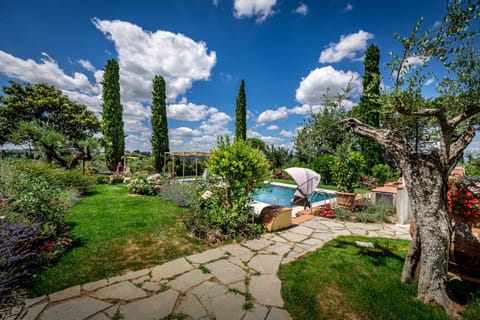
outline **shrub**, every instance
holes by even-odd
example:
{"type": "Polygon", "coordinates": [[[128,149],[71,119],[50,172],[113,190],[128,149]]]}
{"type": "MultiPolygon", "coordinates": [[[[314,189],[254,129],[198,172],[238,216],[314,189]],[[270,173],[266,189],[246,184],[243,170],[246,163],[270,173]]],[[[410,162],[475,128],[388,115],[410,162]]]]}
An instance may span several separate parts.
{"type": "Polygon", "coordinates": [[[253,222],[252,211],[248,205],[252,200],[254,190],[262,186],[268,175],[268,164],[263,154],[257,149],[252,148],[246,141],[238,139],[231,143],[228,138],[218,138],[217,148],[212,151],[207,165],[211,180],[207,188],[199,188],[199,196],[191,207],[184,220],[187,229],[195,235],[209,242],[213,242],[227,238],[239,237],[248,238],[255,236],[262,228],[253,222]]]}
{"type": "Polygon", "coordinates": [[[376,164],[372,169],[372,173],[376,180],[379,185],[384,185],[386,181],[391,179],[393,175],[390,166],[389,166],[385,164],[376,164]]]}
{"type": "Polygon", "coordinates": [[[125,176],[122,174],[113,174],[109,176],[109,183],[112,184],[120,184],[124,182],[125,176]]]}
{"type": "Polygon", "coordinates": [[[96,177],[96,183],[99,184],[105,184],[109,183],[109,176],[107,175],[102,174],[98,174],[96,177]]]}
{"type": "Polygon", "coordinates": [[[10,224],[5,219],[0,219],[0,307],[12,305],[16,302],[19,290],[24,281],[34,273],[35,267],[35,260],[38,254],[39,245],[44,242],[45,236],[39,229],[39,224],[29,224],[21,222],[10,224]]]}
{"type": "Polygon", "coordinates": [[[393,215],[396,211],[392,204],[387,202],[382,202],[374,204],[368,200],[365,200],[358,203],[354,206],[354,210],[355,220],[361,222],[369,223],[380,222],[389,222],[390,220],[389,216],[393,215]]]}
{"type": "Polygon", "coordinates": [[[330,155],[324,155],[326,156],[321,156],[316,158],[313,162],[313,164],[312,169],[321,175],[322,183],[327,184],[332,184],[333,182],[332,170],[331,169],[335,162],[335,157],[330,155]]]}
{"type": "Polygon", "coordinates": [[[144,195],[158,195],[160,191],[161,187],[166,181],[166,177],[159,174],[149,176],[141,175],[136,175],[129,179],[127,186],[130,192],[137,194],[144,195]]]}
{"type": "Polygon", "coordinates": [[[332,170],[333,177],[338,191],[343,192],[353,193],[355,184],[359,181],[360,174],[365,164],[364,158],[360,152],[356,151],[351,151],[349,145],[343,145],[337,148],[337,154],[336,159],[333,165],[332,170]]]}
{"type": "Polygon", "coordinates": [[[173,181],[168,181],[159,189],[159,194],[163,199],[168,201],[172,201],[181,207],[188,207],[194,203],[197,197],[195,184],[190,184],[173,181]]]}

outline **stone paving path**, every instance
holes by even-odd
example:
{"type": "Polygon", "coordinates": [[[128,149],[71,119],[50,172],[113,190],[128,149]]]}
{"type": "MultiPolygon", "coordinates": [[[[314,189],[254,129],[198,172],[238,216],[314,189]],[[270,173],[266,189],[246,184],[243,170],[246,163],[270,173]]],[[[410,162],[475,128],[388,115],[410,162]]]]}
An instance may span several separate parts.
{"type": "Polygon", "coordinates": [[[241,319],[245,320],[256,319],[292,319],[283,306],[284,302],[281,296],[281,282],[276,275],[280,264],[285,264],[321,247],[324,243],[340,235],[354,235],[406,239],[410,239],[408,226],[392,225],[380,225],[342,222],[315,217],[299,225],[280,232],[264,234],[261,238],[236,244],[226,245],[197,254],[178,259],[152,268],[130,272],[123,275],[75,286],[58,292],[28,300],[23,308],[17,308],[8,315],[3,314],[4,319],[79,320],[87,319],[94,320],[121,319],[149,320],[182,315],[189,319],[241,319]]]}

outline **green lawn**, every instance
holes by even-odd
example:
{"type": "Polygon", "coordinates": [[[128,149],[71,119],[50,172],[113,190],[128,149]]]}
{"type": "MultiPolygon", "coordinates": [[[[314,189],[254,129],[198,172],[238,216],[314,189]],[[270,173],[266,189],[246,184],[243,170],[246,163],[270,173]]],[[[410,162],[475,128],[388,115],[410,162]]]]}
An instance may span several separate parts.
{"type": "Polygon", "coordinates": [[[93,281],[120,274],[128,270],[135,270],[163,263],[170,260],[204,250],[207,246],[187,236],[186,229],[181,219],[185,209],[180,208],[171,202],[167,202],[158,197],[141,196],[129,194],[125,185],[96,185],[91,193],[73,206],[66,220],[71,227],[70,234],[78,243],[51,268],[34,278],[30,286],[30,294],[34,296],[54,292],[74,285],[93,281]]]}
{"type": "MultiPolygon", "coordinates": [[[[287,265],[282,265],[279,272],[279,276],[282,281],[282,295],[285,302],[285,306],[294,319],[406,319],[450,319],[440,307],[424,304],[415,299],[416,293],[416,284],[402,285],[400,279],[404,259],[408,250],[409,241],[352,237],[341,237],[328,243],[321,249],[305,257],[287,265]],[[361,248],[356,245],[355,241],[371,242],[375,244],[375,248],[361,248]]],[[[463,315],[463,319],[480,319],[480,287],[458,282],[453,280],[450,284],[457,298],[469,303],[463,315]],[[472,294],[476,297],[472,301],[472,294]]]]}

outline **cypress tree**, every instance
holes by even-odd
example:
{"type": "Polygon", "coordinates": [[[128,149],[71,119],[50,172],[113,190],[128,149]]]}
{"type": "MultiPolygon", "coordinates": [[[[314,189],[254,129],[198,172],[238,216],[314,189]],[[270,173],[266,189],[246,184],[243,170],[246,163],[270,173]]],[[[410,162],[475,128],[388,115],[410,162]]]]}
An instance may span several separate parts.
{"type": "Polygon", "coordinates": [[[120,99],[119,66],[115,59],[111,59],[106,64],[103,82],[103,134],[105,142],[105,158],[107,167],[112,171],[116,169],[118,162],[121,162],[125,149],[125,141],[123,121],[123,110],[120,99]]]}
{"type": "Polygon", "coordinates": [[[162,76],[158,75],[153,78],[152,106],[151,108],[152,113],[151,118],[152,136],[151,140],[152,146],[152,153],[154,161],[154,167],[159,172],[161,171],[164,163],[164,153],[169,151],[169,146],[168,127],[166,107],[166,97],[165,82],[162,76]]]}
{"type": "MultiPolygon", "coordinates": [[[[380,127],[380,116],[379,112],[380,106],[378,99],[380,92],[380,72],[379,68],[380,52],[378,47],[372,44],[367,48],[365,56],[364,64],[363,93],[360,99],[360,103],[356,111],[356,115],[360,121],[376,128],[380,127]]],[[[359,144],[361,148],[363,156],[366,161],[366,166],[367,170],[371,170],[375,165],[383,163],[382,156],[383,151],[379,144],[373,141],[368,140],[365,138],[359,138],[359,144]]]]}
{"type": "Polygon", "coordinates": [[[243,79],[242,79],[236,100],[236,107],[235,130],[235,138],[237,139],[246,140],[247,125],[246,124],[246,102],[245,87],[244,89],[245,83],[243,79]]]}

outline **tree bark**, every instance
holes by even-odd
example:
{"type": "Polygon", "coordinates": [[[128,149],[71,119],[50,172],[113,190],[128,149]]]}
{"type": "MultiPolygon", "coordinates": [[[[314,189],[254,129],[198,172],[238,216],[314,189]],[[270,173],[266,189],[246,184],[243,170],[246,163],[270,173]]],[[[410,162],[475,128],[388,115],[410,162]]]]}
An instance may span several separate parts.
{"type": "Polygon", "coordinates": [[[418,153],[410,146],[404,136],[399,132],[391,130],[373,128],[355,119],[350,118],[343,120],[349,123],[352,129],[356,134],[378,142],[395,160],[405,179],[406,186],[412,205],[413,215],[416,220],[416,229],[412,237],[412,242],[406,258],[402,275],[402,282],[412,281],[418,274],[418,290],[417,297],[424,302],[435,302],[441,306],[452,316],[456,316],[454,305],[447,293],[447,281],[449,254],[451,235],[451,222],[447,207],[447,201],[446,197],[448,185],[448,176],[455,159],[451,161],[441,161],[442,157],[437,152],[433,151],[429,154],[418,153]]]}

